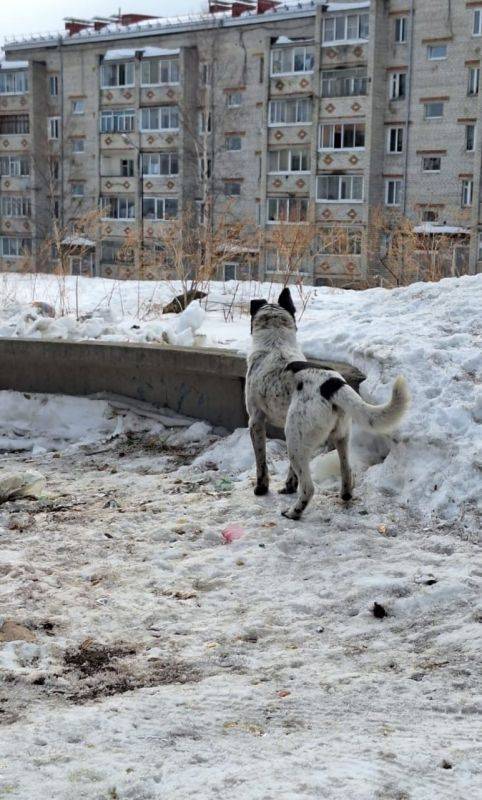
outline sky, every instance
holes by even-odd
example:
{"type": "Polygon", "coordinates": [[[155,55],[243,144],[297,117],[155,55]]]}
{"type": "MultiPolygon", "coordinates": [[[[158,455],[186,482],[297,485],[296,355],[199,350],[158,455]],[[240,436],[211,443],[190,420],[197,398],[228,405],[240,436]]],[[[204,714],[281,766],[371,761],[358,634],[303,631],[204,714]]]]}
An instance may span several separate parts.
{"type": "Polygon", "coordinates": [[[119,6],[123,14],[133,12],[151,14],[157,16],[173,16],[191,11],[196,12],[207,9],[207,0],[127,0],[123,2],[112,0],[25,0],[20,4],[6,0],[0,0],[0,11],[1,23],[0,44],[4,42],[4,37],[51,31],[58,31],[64,28],[63,17],[74,17],[89,18],[95,16],[109,16],[119,11],[119,6]]]}

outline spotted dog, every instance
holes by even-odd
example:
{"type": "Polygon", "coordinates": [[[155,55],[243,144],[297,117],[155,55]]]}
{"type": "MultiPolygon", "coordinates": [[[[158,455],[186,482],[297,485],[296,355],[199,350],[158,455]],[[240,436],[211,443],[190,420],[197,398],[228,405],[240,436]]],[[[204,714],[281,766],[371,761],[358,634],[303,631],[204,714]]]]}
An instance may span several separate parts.
{"type": "Polygon", "coordinates": [[[296,334],[295,308],[289,289],[284,288],[275,305],[261,299],[251,301],[251,323],[252,345],[248,360],[248,369],[246,385],[246,402],[249,419],[249,428],[255,454],[257,475],[255,495],[265,495],[270,487],[266,458],[266,422],[285,428],[290,467],[282,494],[294,494],[300,488],[298,500],[282,514],[291,519],[299,519],[313,496],[314,490],[310,472],[310,462],[316,450],[329,441],[337,449],[341,467],[341,498],[348,502],[352,497],[353,479],[349,461],[349,437],[352,418],[365,429],[377,432],[388,432],[399,423],[409,405],[409,393],[404,379],[400,376],[395,380],[390,401],[385,405],[376,406],[366,403],[346,382],[340,374],[307,361],[298,344],[296,334]]]}

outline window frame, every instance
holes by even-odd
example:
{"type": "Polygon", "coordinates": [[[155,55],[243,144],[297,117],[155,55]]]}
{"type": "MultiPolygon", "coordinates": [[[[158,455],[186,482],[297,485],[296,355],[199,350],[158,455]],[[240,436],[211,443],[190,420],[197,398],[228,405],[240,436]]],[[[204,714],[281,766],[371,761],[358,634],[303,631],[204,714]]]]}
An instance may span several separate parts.
{"type": "Polygon", "coordinates": [[[101,111],[100,118],[100,134],[126,133],[130,133],[135,130],[136,110],[133,108],[127,108],[125,109],[105,109],[101,111]],[[111,119],[110,125],[104,125],[104,121],[111,119]],[[120,120],[124,120],[122,126],[118,125],[120,120]],[[126,125],[126,120],[129,120],[129,124],[126,125]]]}
{"type": "Polygon", "coordinates": [[[480,66],[469,66],[468,69],[467,96],[470,97],[474,97],[478,96],[480,88],[480,66]]]}
{"type": "Polygon", "coordinates": [[[407,94],[407,85],[408,81],[407,79],[408,75],[406,71],[394,71],[390,73],[389,82],[389,101],[392,102],[402,101],[406,100],[407,94]],[[401,92],[403,88],[403,94],[401,92]]]}
{"type": "Polygon", "coordinates": [[[385,187],[384,196],[385,206],[389,208],[397,208],[402,205],[404,186],[403,178],[387,178],[385,181],[385,187]],[[389,202],[391,193],[390,190],[390,186],[394,186],[393,200],[389,202]]]}
{"type": "Polygon", "coordinates": [[[346,67],[339,69],[326,69],[321,71],[321,96],[324,98],[347,97],[358,97],[367,96],[368,92],[368,72],[367,67],[346,67]],[[325,93],[326,84],[333,84],[333,89],[331,86],[329,91],[325,93]],[[357,82],[361,82],[363,91],[358,90],[357,82]],[[345,90],[349,82],[350,91],[347,93],[345,90]],[[354,73],[362,73],[364,74],[358,75],[354,73]],[[346,73],[352,73],[347,75],[346,73]]]}
{"type": "Polygon", "coordinates": [[[135,86],[135,61],[109,61],[101,63],[100,78],[100,86],[101,90],[106,90],[118,88],[130,88],[135,86]],[[116,72],[117,79],[115,83],[105,83],[105,71],[109,69],[117,71],[116,72]],[[120,71],[122,67],[125,71],[126,82],[120,83],[120,71]],[[129,72],[130,74],[129,79],[127,73],[129,72]]]}
{"type": "Polygon", "coordinates": [[[14,70],[2,69],[0,72],[0,96],[6,96],[23,95],[27,94],[29,90],[28,71],[26,70],[14,70]],[[12,89],[8,88],[9,78],[12,83],[12,89]],[[3,83],[6,88],[2,89],[2,83],[3,83]],[[17,83],[24,85],[17,86],[17,83]]]}
{"type": "Polygon", "coordinates": [[[474,13],[472,31],[472,36],[477,37],[482,36],[482,8],[480,9],[474,9],[474,13]]]}
{"type": "Polygon", "coordinates": [[[403,44],[407,43],[408,23],[408,16],[404,15],[400,15],[395,18],[394,40],[396,44],[403,44]]]}
{"type": "Polygon", "coordinates": [[[1,216],[7,219],[29,219],[32,215],[32,206],[31,199],[22,195],[11,195],[3,194],[0,198],[0,216],[1,216]]]}
{"type": "Polygon", "coordinates": [[[277,77],[285,75],[312,74],[314,71],[314,59],[315,61],[314,45],[293,45],[271,48],[270,69],[270,77],[277,77]],[[274,69],[274,62],[279,54],[283,61],[282,53],[288,53],[291,57],[291,69],[284,70],[283,68],[278,71],[274,69]],[[303,69],[295,69],[296,63],[297,51],[302,51],[303,69]],[[310,66],[306,68],[307,62],[310,66]]]}
{"type": "Polygon", "coordinates": [[[231,90],[226,93],[226,108],[240,108],[243,104],[243,90],[231,90]],[[234,103],[230,102],[230,101],[233,96],[239,96],[240,99],[239,102],[234,103]]]}
{"type": "Polygon", "coordinates": [[[57,141],[60,139],[61,121],[61,116],[50,116],[47,121],[48,125],[48,141],[57,141]]]}
{"type": "Polygon", "coordinates": [[[318,150],[321,152],[338,152],[365,151],[366,126],[365,122],[338,122],[336,123],[324,122],[319,124],[318,135],[318,150]],[[356,140],[358,129],[361,129],[363,133],[363,146],[344,146],[345,133],[349,128],[353,128],[353,141],[356,140]],[[331,129],[330,138],[334,143],[327,147],[323,146],[323,141],[325,129],[331,129]],[[335,147],[336,129],[341,128],[342,147],[335,147]]]}
{"type": "Polygon", "coordinates": [[[461,180],[461,208],[471,208],[473,205],[473,196],[474,182],[473,178],[469,178],[461,180]]]}
{"type": "Polygon", "coordinates": [[[142,216],[144,220],[148,220],[154,222],[169,222],[174,219],[178,219],[179,213],[179,202],[177,197],[161,196],[149,195],[143,197],[142,216]],[[166,207],[167,203],[176,203],[176,211],[174,215],[166,216],[166,207]],[[154,203],[154,217],[147,215],[145,208],[145,203],[154,203]],[[159,209],[162,208],[162,216],[159,216],[159,209]]]}
{"type": "Polygon", "coordinates": [[[116,206],[117,215],[113,216],[106,216],[102,213],[102,220],[108,221],[112,220],[123,221],[131,221],[136,219],[136,202],[135,197],[124,195],[103,195],[101,198],[101,211],[104,212],[107,208],[112,209],[112,203],[115,202],[116,206]],[[126,208],[127,216],[120,216],[119,211],[122,203],[126,203],[126,208]],[[133,214],[129,215],[129,210],[133,209],[133,214]]]}
{"type": "Polygon", "coordinates": [[[303,125],[304,126],[312,124],[313,110],[313,104],[311,98],[293,98],[289,99],[285,98],[278,98],[269,101],[268,110],[268,127],[275,127],[299,125],[303,125]],[[280,105],[284,103],[285,109],[283,116],[285,117],[289,116],[288,109],[290,105],[295,105],[296,113],[295,115],[297,119],[294,121],[272,121],[272,116],[278,116],[272,114],[272,109],[282,106],[280,105]],[[305,105],[309,111],[310,120],[301,120],[297,118],[300,116],[299,110],[305,105]]]}
{"type": "Polygon", "coordinates": [[[85,100],[81,98],[82,99],[75,99],[71,101],[71,111],[73,116],[81,116],[85,115],[85,100]],[[75,109],[80,105],[81,109],[80,111],[75,109]]]}
{"type": "MultiPolygon", "coordinates": [[[[143,59],[141,63],[141,87],[152,87],[170,85],[180,85],[180,61],[179,56],[163,56],[161,57],[156,57],[143,59]],[[148,82],[145,80],[147,69],[151,72],[153,64],[157,66],[157,80],[148,82]],[[168,75],[168,80],[162,80],[163,74],[163,66],[167,64],[168,75]],[[173,71],[175,74],[173,78],[173,71]]],[[[149,75],[150,80],[153,75],[149,75]]]]}
{"type": "Polygon", "coordinates": [[[301,197],[277,196],[275,197],[267,197],[266,202],[266,222],[268,225],[283,224],[306,224],[308,220],[310,197],[301,197]],[[280,217],[280,204],[286,203],[287,214],[285,219],[280,217]],[[276,204],[276,219],[270,219],[270,204],[276,204]],[[291,215],[291,208],[292,204],[295,209],[298,204],[299,206],[295,219],[290,219],[291,215]]]}
{"type": "Polygon", "coordinates": [[[12,235],[0,234],[0,257],[5,258],[24,258],[30,256],[32,253],[32,239],[30,238],[12,235]],[[6,241],[11,242],[20,242],[20,247],[15,249],[19,252],[13,253],[6,253],[4,245],[6,241]],[[21,252],[24,248],[26,252],[21,252]]]}
{"type": "Polygon", "coordinates": [[[365,12],[358,13],[342,13],[327,15],[323,17],[322,37],[322,46],[328,46],[335,45],[339,43],[346,43],[365,42],[369,40],[369,14],[365,12]],[[358,34],[356,38],[348,37],[348,33],[350,25],[349,20],[357,18],[357,24],[358,34]],[[327,38],[326,34],[327,28],[331,26],[332,20],[334,34],[333,38],[327,38]],[[337,29],[341,29],[342,26],[336,23],[339,19],[343,20],[343,36],[341,37],[337,36],[337,29]],[[365,31],[366,26],[366,36],[361,36],[360,33],[365,31]],[[362,25],[362,18],[366,22],[362,25]]]}
{"type": "Polygon", "coordinates": [[[178,151],[162,151],[158,152],[143,152],[141,159],[142,177],[154,177],[177,176],[179,175],[179,158],[178,151]],[[152,167],[152,161],[157,159],[159,166],[159,171],[149,172],[145,172],[145,165],[148,161],[152,167]],[[164,158],[168,159],[169,171],[165,172],[161,171],[162,162],[164,158]],[[173,172],[173,165],[175,161],[176,170],[173,172]]]}
{"type": "Polygon", "coordinates": [[[427,174],[436,173],[440,173],[442,168],[442,160],[441,156],[422,155],[422,161],[421,168],[423,173],[429,173],[427,174]],[[438,168],[432,169],[427,169],[426,162],[430,161],[439,163],[438,168]]]}
{"type": "Polygon", "coordinates": [[[225,137],[225,144],[224,148],[226,152],[239,152],[243,149],[242,145],[243,141],[243,137],[238,134],[226,134],[225,137]],[[239,141],[239,147],[232,147],[227,145],[230,143],[232,144],[233,140],[239,141]]]}
{"type": "Polygon", "coordinates": [[[467,123],[465,126],[465,148],[466,152],[473,153],[476,149],[476,123],[467,123]],[[472,132],[472,147],[469,148],[468,145],[470,140],[469,135],[469,128],[472,132]]]}
{"type": "Polygon", "coordinates": [[[317,246],[316,251],[316,256],[329,256],[340,257],[361,256],[363,252],[363,228],[360,226],[342,225],[338,226],[334,225],[331,226],[327,225],[322,228],[318,234],[316,242],[317,246]],[[344,250],[337,248],[333,235],[331,238],[330,247],[320,247],[320,240],[329,241],[329,235],[322,233],[331,231],[335,232],[338,230],[346,231],[346,238],[345,240],[348,245],[355,243],[353,247],[348,247],[344,250]]]}
{"type": "Polygon", "coordinates": [[[404,140],[405,126],[388,126],[387,131],[386,152],[390,155],[401,155],[404,151],[404,140]],[[393,132],[395,135],[396,145],[401,144],[401,149],[391,149],[392,137],[393,132]]]}
{"type": "Polygon", "coordinates": [[[317,176],[316,187],[316,203],[333,204],[358,203],[364,203],[365,187],[364,174],[344,173],[326,173],[317,176]],[[320,196],[320,186],[323,180],[338,178],[338,198],[326,198],[320,196]],[[343,183],[343,179],[350,179],[351,185],[350,196],[345,198],[341,197],[343,183]],[[361,181],[361,196],[357,198],[354,195],[355,180],[361,181]]]}
{"type": "Polygon", "coordinates": [[[85,154],[85,139],[82,137],[71,137],[71,150],[73,155],[85,154]],[[76,149],[75,145],[81,145],[82,145],[81,149],[76,149]]]}
{"type": "Polygon", "coordinates": [[[445,105],[444,101],[430,101],[424,103],[424,119],[427,121],[439,120],[444,118],[445,105]],[[435,106],[442,106],[442,113],[436,116],[427,114],[428,108],[435,106]]]}
{"type": "Polygon", "coordinates": [[[162,105],[160,106],[147,106],[139,109],[139,129],[141,133],[172,131],[180,131],[179,107],[176,105],[162,105]],[[144,127],[144,115],[149,116],[149,120],[151,123],[151,117],[156,111],[157,115],[157,127],[144,127]],[[162,126],[163,116],[167,112],[169,119],[170,123],[174,114],[177,124],[175,125],[162,126]]]}
{"type": "Polygon", "coordinates": [[[293,174],[309,174],[311,171],[311,152],[309,147],[299,147],[293,146],[283,148],[268,150],[267,167],[267,175],[293,174]],[[270,164],[271,156],[278,155],[278,168],[279,166],[280,154],[285,152],[287,153],[288,169],[279,169],[274,170],[270,168],[270,164]],[[308,160],[308,166],[306,170],[294,169],[292,167],[294,158],[299,157],[302,161],[306,156],[308,160]]]}

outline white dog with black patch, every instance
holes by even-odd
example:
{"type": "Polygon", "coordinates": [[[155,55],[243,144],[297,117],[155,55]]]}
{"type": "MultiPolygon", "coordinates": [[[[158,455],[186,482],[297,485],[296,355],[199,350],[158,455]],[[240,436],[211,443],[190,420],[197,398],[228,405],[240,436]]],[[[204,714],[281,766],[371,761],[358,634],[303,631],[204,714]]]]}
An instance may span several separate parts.
{"type": "Polygon", "coordinates": [[[278,304],[271,304],[264,300],[252,300],[251,305],[252,348],[249,355],[246,388],[246,402],[249,419],[249,427],[256,459],[257,479],[254,494],[265,495],[270,487],[266,458],[266,423],[270,423],[285,429],[290,468],[282,494],[293,494],[299,489],[298,500],[283,513],[287,518],[298,520],[313,496],[314,490],[310,472],[310,462],[317,449],[329,441],[336,449],[340,460],[341,478],[341,498],[347,502],[352,498],[353,479],[349,461],[349,438],[352,418],[364,429],[376,432],[388,432],[398,425],[408,407],[410,398],[404,377],[399,377],[395,380],[390,401],[385,405],[369,405],[350,387],[339,373],[308,362],[299,347],[296,336],[295,308],[289,289],[284,288],[278,299],[278,304]]]}

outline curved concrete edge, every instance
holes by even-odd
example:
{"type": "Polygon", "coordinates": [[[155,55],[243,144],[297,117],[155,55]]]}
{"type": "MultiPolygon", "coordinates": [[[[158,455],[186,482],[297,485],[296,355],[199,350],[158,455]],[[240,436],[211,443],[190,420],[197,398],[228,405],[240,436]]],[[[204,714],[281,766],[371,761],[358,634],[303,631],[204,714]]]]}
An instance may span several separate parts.
{"type": "MultiPolygon", "coordinates": [[[[120,395],[171,409],[176,412],[193,418],[206,420],[215,426],[221,426],[231,431],[248,423],[244,401],[244,385],[246,370],[245,357],[232,351],[209,348],[190,348],[150,344],[18,339],[0,339],[0,390],[85,396],[103,392],[120,395]]],[[[341,372],[352,386],[357,389],[364,376],[356,370],[346,365],[330,363],[328,366],[341,372]]]]}

